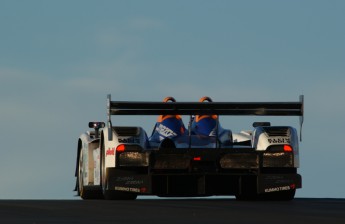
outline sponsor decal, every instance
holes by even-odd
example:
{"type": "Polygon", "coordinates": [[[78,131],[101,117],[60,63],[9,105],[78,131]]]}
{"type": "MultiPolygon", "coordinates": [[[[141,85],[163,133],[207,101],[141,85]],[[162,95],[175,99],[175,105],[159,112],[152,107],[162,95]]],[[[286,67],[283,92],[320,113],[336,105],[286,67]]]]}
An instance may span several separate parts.
{"type": "Polygon", "coordinates": [[[164,136],[164,137],[177,136],[177,135],[174,131],[162,124],[161,124],[156,128],[158,129],[156,129],[158,133],[164,136]]]}
{"type": "Polygon", "coordinates": [[[127,176],[129,177],[118,177],[117,176],[116,181],[129,181],[134,180],[134,177],[133,177],[127,176]]]}
{"type": "Polygon", "coordinates": [[[142,180],[135,180],[134,177],[117,177],[116,180],[118,182],[122,182],[126,185],[139,185],[144,184],[144,181],[142,180]]]}
{"type": "Polygon", "coordinates": [[[116,186],[115,189],[115,190],[120,191],[124,191],[129,192],[140,193],[140,191],[141,193],[140,188],[125,187],[120,187],[116,186]]]}
{"type": "Polygon", "coordinates": [[[115,148],[108,148],[108,150],[106,152],[106,156],[110,156],[115,155],[115,148]]]}
{"type": "Polygon", "coordinates": [[[295,185],[293,184],[289,186],[274,187],[272,188],[267,188],[263,191],[266,193],[274,192],[283,191],[287,191],[295,188],[295,185]]]}
{"type": "Polygon", "coordinates": [[[140,140],[139,138],[135,138],[131,137],[133,138],[120,138],[118,139],[119,143],[131,143],[140,144],[140,140]]]}
{"type": "Polygon", "coordinates": [[[268,141],[271,145],[272,143],[275,144],[290,144],[290,138],[276,137],[278,138],[268,138],[268,141]]]}

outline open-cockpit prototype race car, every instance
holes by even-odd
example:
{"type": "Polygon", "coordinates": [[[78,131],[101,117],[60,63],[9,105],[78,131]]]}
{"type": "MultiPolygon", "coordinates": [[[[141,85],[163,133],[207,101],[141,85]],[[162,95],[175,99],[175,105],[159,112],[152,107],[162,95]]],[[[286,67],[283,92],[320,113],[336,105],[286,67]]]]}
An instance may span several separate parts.
{"type": "Polygon", "coordinates": [[[163,102],[110,101],[112,96],[108,95],[107,102],[107,111],[108,119],[106,124],[102,122],[90,122],[89,127],[95,129],[82,134],[78,140],[75,190],[82,199],[102,199],[127,200],[134,199],[139,195],[155,195],[163,197],[183,197],[225,195],[234,195],[239,200],[293,200],[296,189],[303,187],[301,177],[297,172],[299,165],[299,139],[296,129],[290,126],[273,126],[268,122],[253,122],[253,131],[244,131],[236,133],[222,127],[219,121],[219,116],[223,115],[256,116],[299,116],[301,128],[303,121],[304,96],[300,96],[300,100],[296,102],[214,102],[208,97],[201,98],[199,102],[178,102],[172,97],[165,98],[163,102]],[[141,126],[112,126],[111,115],[159,115],[158,119],[150,137],[141,126]],[[182,120],[182,115],[189,115],[189,122],[187,128],[182,120]]]}

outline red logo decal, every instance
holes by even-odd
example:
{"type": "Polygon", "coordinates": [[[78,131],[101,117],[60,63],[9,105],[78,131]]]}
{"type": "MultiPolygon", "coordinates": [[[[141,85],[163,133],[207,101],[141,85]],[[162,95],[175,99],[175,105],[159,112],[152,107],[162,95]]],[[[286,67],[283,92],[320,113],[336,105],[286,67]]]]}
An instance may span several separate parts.
{"type": "Polygon", "coordinates": [[[106,152],[106,156],[110,155],[108,156],[112,155],[115,155],[115,148],[108,148],[108,150],[106,152]]]}

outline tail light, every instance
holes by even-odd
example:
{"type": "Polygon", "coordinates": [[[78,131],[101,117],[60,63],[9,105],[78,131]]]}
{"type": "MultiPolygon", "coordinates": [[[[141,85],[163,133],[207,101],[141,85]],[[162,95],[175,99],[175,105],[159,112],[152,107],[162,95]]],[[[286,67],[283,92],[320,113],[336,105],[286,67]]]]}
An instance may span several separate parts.
{"type": "Polygon", "coordinates": [[[117,152],[124,152],[126,150],[126,146],[123,144],[121,144],[117,146],[116,151],[117,152]]]}
{"type": "Polygon", "coordinates": [[[117,152],[121,153],[126,151],[127,152],[140,152],[144,149],[139,145],[133,144],[134,145],[130,144],[121,144],[116,147],[116,152],[117,152]]]}
{"type": "Polygon", "coordinates": [[[284,152],[292,152],[293,150],[291,146],[289,145],[285,145],[283,146],[284,152]]]}
{"type": "Polygon", "coordinates": [[[268,147],[267,150],[269,152],[293,152],[293,147],[290,145],[272,145],[268,147]]]}

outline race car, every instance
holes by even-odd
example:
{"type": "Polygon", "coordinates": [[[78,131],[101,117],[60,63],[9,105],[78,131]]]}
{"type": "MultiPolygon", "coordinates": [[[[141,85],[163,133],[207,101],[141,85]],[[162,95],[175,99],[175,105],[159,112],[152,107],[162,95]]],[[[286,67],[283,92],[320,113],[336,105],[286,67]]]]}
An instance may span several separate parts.
{"type": "Polygon", "coordinates": [[[107,122],[89,122],[89,127],[93,129],[82,134],[78,140],[76,169],[75,173],[76,181],[75,190],[82,199],[134,200],[139,195],[156,195],[162,197],[184,197],[226,195],[234,195],[239,200],[293,200],[297,188],[302,188],[302,177],[297,172],[299,165],[299,142],[301,138],[294,127],[288,126],[273,126],[268,122],[253,122],[253,130],[234,133],[229,129],[223,128],[218,117],[227,115],[246,116],[300,116],[300,129],[303,123],[304,113],[304,97],[300,96],[299,101],[293,102],[214,102],[208,97],[203,97],[197,102],[178,102],[172,97],[165,98],[163,102],[112,101],[108,94],[107,103],[107,122]],[[150,137],[141,126],[112,126],[111,115],[159,115],[150,137]],[[190,116],[187,129],[183,122],[182,116],[190,116]]]}

